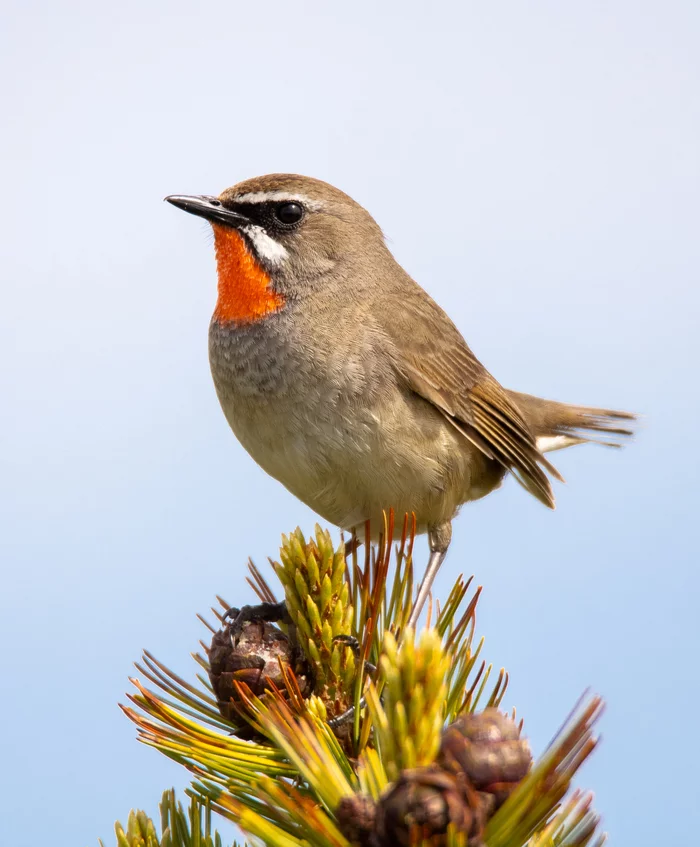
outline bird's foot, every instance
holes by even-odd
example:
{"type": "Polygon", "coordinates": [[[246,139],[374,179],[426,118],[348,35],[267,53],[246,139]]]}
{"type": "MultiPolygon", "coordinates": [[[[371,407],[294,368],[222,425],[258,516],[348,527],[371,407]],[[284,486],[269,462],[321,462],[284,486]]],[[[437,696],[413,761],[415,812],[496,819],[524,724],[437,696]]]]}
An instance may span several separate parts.
{"type": "MultiPolygon", "coordinates": [[[[360,648],[360,643],[356,637],[351,635],[339,635],[333,638],[333,642],[340,642],[346,644],[352,651],[356,658],[359,658],[360,648]]],[[[374,674],[376,671],[376,666],[367,661],[364,664],[364,672],[367,674],[374,674]]]]}
{"type": "Polygon", "coordinates": [[[252,621],[262,621],[272,623],[280,622],[290,624],[292,623],[285,602],[283,601],[278,603],[264,602],[254,605],[246,605],[241,608],[231,607],[223,615],[222,622],[225,626],[228,619],[232,622],[230,626],[233,635],[240,632],[245,623],[252,621]]]}
{"type": "MultiPolygon", "coordinates": [[[[338,729],[349,723],[354,719],[355,707],[353,706],[340,715],[328,721],[328,725],[334,730],[338,729]]],[[[339,635],[332,640],[343,643],[350,647],[356,658],[359,658],[360,648],[360,644],[357,638],[351,635],[339,635]]],[[[376,665],[369,662],[364,662],[364,674],[374,674],[377,670],[376,665]]],[[[360,701],[360,708],[366,707],[366,701],[363,696],[360,701]]]]}

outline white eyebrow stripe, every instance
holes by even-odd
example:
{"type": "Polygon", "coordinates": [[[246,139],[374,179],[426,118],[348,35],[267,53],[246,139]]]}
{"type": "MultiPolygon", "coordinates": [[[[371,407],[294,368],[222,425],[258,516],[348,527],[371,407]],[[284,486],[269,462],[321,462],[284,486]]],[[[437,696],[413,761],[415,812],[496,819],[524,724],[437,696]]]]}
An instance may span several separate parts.
{"type": "Polygon", "coordinates": [[[268,192],[253,192],[235,196],[232,200],[236,203],[250,203],[254,204],[259,203],[287,201],[300,203],[308,209],[315,211],[323,208],[324,204],[320,201],[309,198],[303,195],[282,191],[272,191],[268,192]]]}
{"type": "Polygon", "coordinates": [[[288,255],[286,248],[270,236],[262,227],[255,225],[247,225],[240,228],[250,239],[258,256],[269,264],[275,266],[281,264],[287,259],[288,255]]]}

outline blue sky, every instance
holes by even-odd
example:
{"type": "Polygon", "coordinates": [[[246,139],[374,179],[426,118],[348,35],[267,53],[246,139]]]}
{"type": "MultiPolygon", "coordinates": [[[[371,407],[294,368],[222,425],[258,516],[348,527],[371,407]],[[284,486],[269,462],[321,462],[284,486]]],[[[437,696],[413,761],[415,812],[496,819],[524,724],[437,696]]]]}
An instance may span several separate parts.
{"type": "Polygon", "coordinates": [[[215,290],[212,244],[206,225],[162,203],[168,193],[214,193],[249,176],[275,171],[303,172],[335,183],[373,211],[399,261],[446,308],[486,366],[507,386],[568,401],[626,408],[644,413],[639,439],[624,453],[584,447],[555,457],[569,484],[557,487],[558,509],[550,514],[511,481],[499,493],[463,510],[437,593],[443,596],[458,572],[473,573],[485,587],[478,624],[488,658],[512,674],[506,704],[517,705],[535,749],[540,751],[586,686],[605,695],[604,743],[582,773],[616,845],[687,842],[689,798],[697,795],[700,747],[691,721],[698,699],[697,441],[699,353],[700,9],[694,2],[372,3],[135,3],[116,4],[27,2],[6,7],[0,41],[2,132],[0,367],[0,557],[4,579],[0,596],[3,840],[13,844],[92,845],[135,805],[154,812],[162,789],[188,781],[178,767],[136,742],[134,729],[117,709],[142,647],[189,677],[202,628],[195,618],[221,593],[239,602],[251,599],[242,577],[246,559],[276,555],[281,531],[313,527],[315,516],[255,466],[232,436],[219,410],[208,370],[205,338],[215,290]]]}

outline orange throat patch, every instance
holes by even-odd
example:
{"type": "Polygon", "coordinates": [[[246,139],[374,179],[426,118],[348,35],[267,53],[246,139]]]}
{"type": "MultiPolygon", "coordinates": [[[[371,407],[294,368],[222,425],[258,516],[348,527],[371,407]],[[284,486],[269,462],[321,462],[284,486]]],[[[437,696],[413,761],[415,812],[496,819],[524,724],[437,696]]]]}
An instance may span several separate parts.
{"type": "Polygon", "coordinates": [[[270,278],[247,248],[243,237],[233,228],[213,224],[218,277],[218,295],[214,316],[218,321],[241,324],[252,323],[280,310],[285,304],[284,298],[272,289],[270,278]]]}

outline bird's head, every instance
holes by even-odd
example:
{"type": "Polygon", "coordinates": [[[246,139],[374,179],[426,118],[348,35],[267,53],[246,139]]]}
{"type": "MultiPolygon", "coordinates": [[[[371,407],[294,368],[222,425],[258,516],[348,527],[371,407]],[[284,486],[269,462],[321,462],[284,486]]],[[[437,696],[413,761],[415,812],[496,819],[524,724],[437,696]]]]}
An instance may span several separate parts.
{"type": "Polygon", "coordinates": [[[214,229],[219,285],[219,299],[215,318],[241,323],[249,323],[281,309],[288,300],[301,298],[306,291],[324,286],[355,261],[363,261],[377,251],[386,252],[382,231],[367,211],[343,192],[324,182],[313,178],[287,174],[272,174],[247,180],[223,191],[218,197],[171,195],[165,199],[179,208],[208,220],[214,229]]]}

